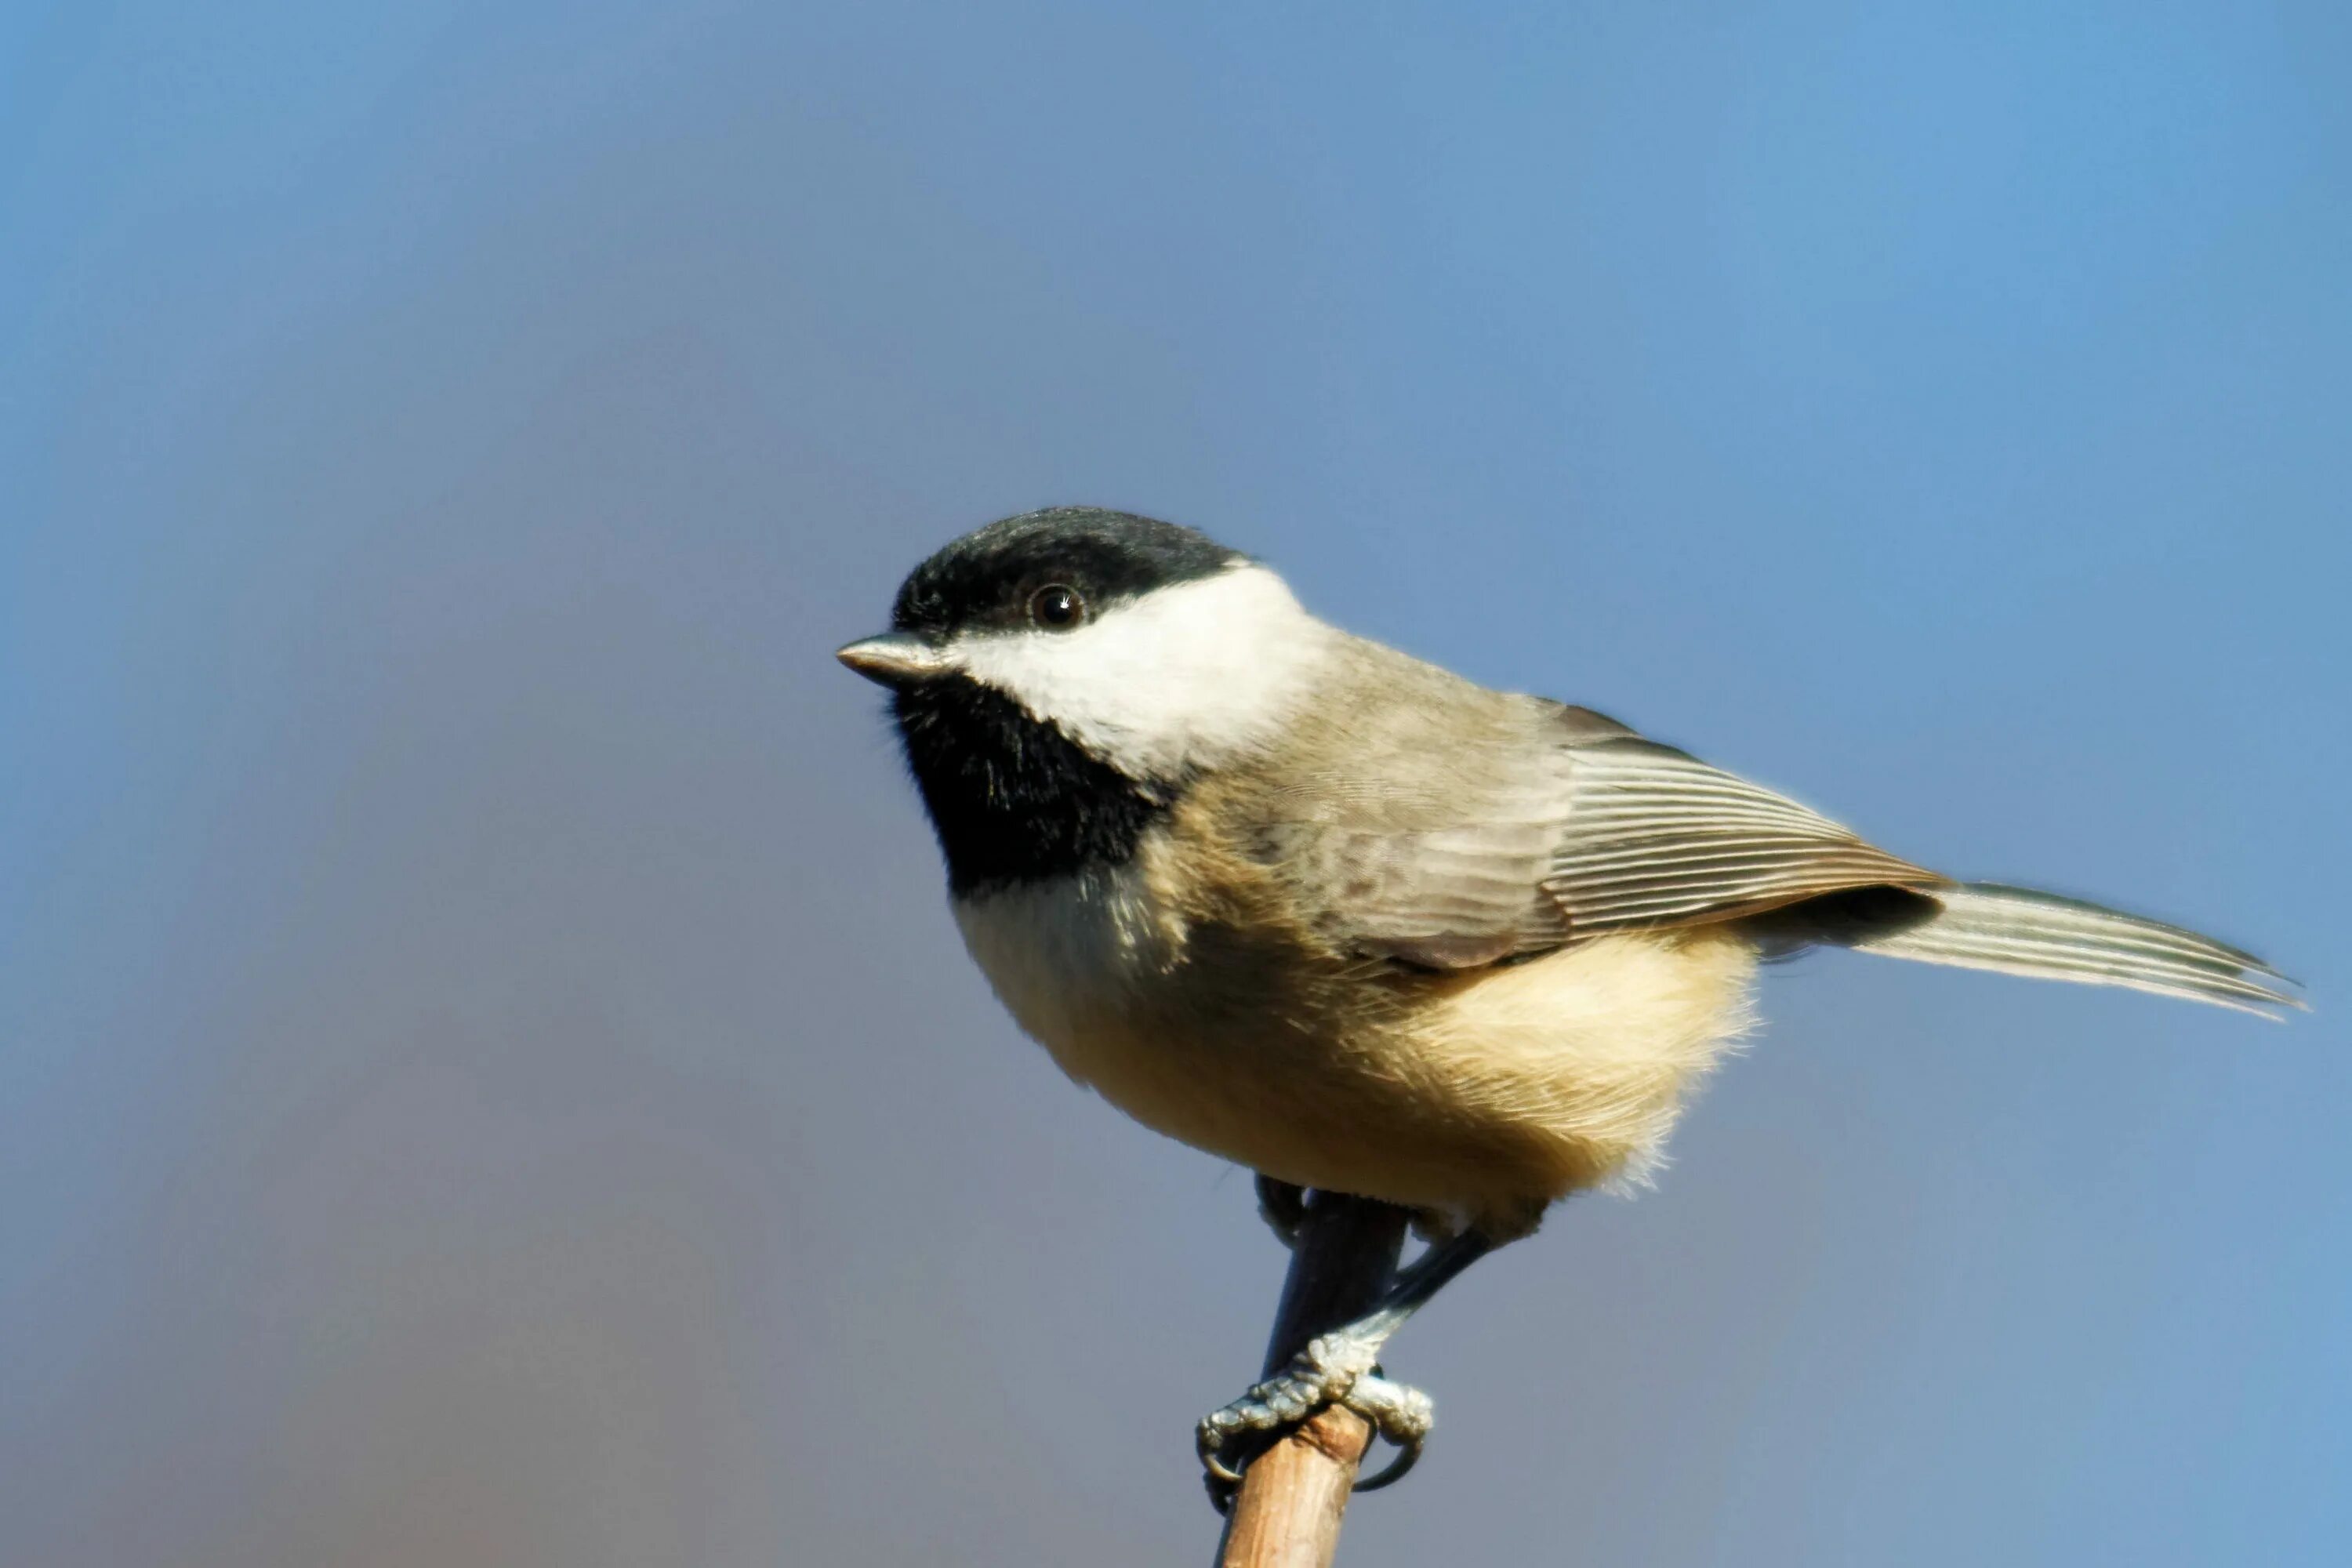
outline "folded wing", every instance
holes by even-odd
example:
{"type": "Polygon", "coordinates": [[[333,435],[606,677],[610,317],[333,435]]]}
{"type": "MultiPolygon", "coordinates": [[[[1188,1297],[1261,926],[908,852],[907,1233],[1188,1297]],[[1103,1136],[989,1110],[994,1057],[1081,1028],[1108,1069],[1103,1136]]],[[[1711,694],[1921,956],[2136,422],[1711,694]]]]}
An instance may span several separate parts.
{"type": "Polygon", "coordinates": [[[1821,895],[1875,885],[1927,889],[1948,879],[1870,845],[1844,826],[1765,788],[1706,764],[1675,749],[1628,734],[1574,748],[1564,832],[1542,884],[1578,935],[1713,921],[1758,913],[1821,895]]]}
{"type": "Polygon", "coordinates": [[[1454,763],[1447,793],[1403,804],[1370,781],[1317,793],[1318,800],[1356,804],[1274,829],[1266,849],[1318,889],[1310,904],[1327,912],[1332,937],[1349,952],[1436,968],[1475,967],[1612,932],[1728,921],[1830,893],[1866,887],[1928,888],[1947,879],[1866,844],[1848,829],[1786,798],[1652,741],[1587,710],[1522,699],[1523,732],[1454,763]]]}
{"type": "Polygon", "coordinates": [[[1884,851],[1810,808],[1581,709],[1531,703],[1524,736],[1455,768],[1452,791],[1402,805],[1370,779],[1338,795],[1359,805],[1316,821],[1278,826],[1267,847],[1317,889],[1307,904],[1325,912],[1335,945],[1360,956],[1447,970],[1486,965],[1613,933],[1739,921],[1769,954],[1823,942],[1916,961],[2134,989],[2265,1013],[2299,1005],[2291,984],[2251,954],[2181,928],[2032,889],[1958,882],[1884,851]]]}

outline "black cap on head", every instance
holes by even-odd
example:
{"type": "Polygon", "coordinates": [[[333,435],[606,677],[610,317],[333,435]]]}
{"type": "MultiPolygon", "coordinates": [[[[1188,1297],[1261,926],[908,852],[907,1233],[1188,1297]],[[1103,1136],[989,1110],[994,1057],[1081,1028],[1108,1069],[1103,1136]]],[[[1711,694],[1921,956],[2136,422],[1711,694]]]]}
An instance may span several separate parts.
{"type": "Polygon", "coordinates": [[[917,567],[901,586],[892,614],[892,629],[936,638],[965,627],[1022,625],[1030,594],[1048,583],[1067,584],[1097,607],[1171,584],[1212,575],[1245,557],[1188,527],[1100,508],[1068,506],[1045,509],[999,520],[955,540],[917,567]]]}

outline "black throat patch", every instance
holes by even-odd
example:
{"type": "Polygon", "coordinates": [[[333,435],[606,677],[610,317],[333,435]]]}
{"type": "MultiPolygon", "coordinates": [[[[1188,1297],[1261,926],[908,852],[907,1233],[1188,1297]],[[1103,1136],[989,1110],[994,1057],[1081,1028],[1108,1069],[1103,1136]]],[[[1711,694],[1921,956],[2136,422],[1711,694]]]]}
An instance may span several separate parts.
{"type": "Polygon", "coordinates": [[[1119,865],[1132,857],[1144,832],[1168,811],[1178,791],[1143,786],[1088,753],[1052,724],[1035,719],[1010,697],[958,676],[905,689],[895,697],[894,710],[907,758],[944,856],[951,894],[961,899],[996,889],[1063,877],[1093,865],[1119,865]]]}

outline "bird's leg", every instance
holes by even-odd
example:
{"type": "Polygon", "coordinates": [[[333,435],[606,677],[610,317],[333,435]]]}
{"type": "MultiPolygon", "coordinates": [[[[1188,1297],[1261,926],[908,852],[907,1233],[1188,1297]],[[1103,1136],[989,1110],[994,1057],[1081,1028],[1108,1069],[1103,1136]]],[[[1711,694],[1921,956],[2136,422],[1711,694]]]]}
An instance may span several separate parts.
{"type": "Polygon", "coordinates": [[[1261,1173],[1255,1175],[1255,1188],[1261,1218],[1285,1247],[1295,1250],[1298,1230],[1306,1215],[1306,1189],[1261,1173]]]}
{"type": "Polygon", "coordinates": [[[1240,1398],[1203,1418],[1196,1431],[1197,1447],[1213,1498],[1223,1498],[1240,1481],[1240,1468],[1225,1457],[1238,1447],[1255,1453],[1268,1436],[1290,1427],[1335,1404],[1357,1413],[1401,1450],[1395,1461],[1355,1489],[1370,1490],[1394,1483],[1416,1463],[1434,1417],[1429,1396],[1383,1376],[1378,1360],[1388,1340],[1446,1284],[1497,1245],[1496,1239],[1473,1229],[1430,1246],[1414,1263],[1399,1272],[1378,1303],[1360,1318],[1314,1338],[1282,1372],[1255,1385],[1240,1398]]]}

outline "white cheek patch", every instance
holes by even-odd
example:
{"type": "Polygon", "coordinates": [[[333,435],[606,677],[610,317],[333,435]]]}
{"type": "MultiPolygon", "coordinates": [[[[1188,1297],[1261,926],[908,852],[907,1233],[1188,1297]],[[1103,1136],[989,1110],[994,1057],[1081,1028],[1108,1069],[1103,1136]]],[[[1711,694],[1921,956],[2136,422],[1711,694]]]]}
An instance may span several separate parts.
{"type": "Polygon", "coordinates": [[[1100,618],[1068,633],[1038,629],[970,635],[954,642],[950,651],[966,673],[1010,696],[1133,778],[1171,777],[1192,766],[1214,766],[1275,732],[1301,699],[1328,629],[1302,609],[1280,578],[1264,567],[1244,564],[1203,579],[1164,587],[1103,613],[1100,618]]]}

